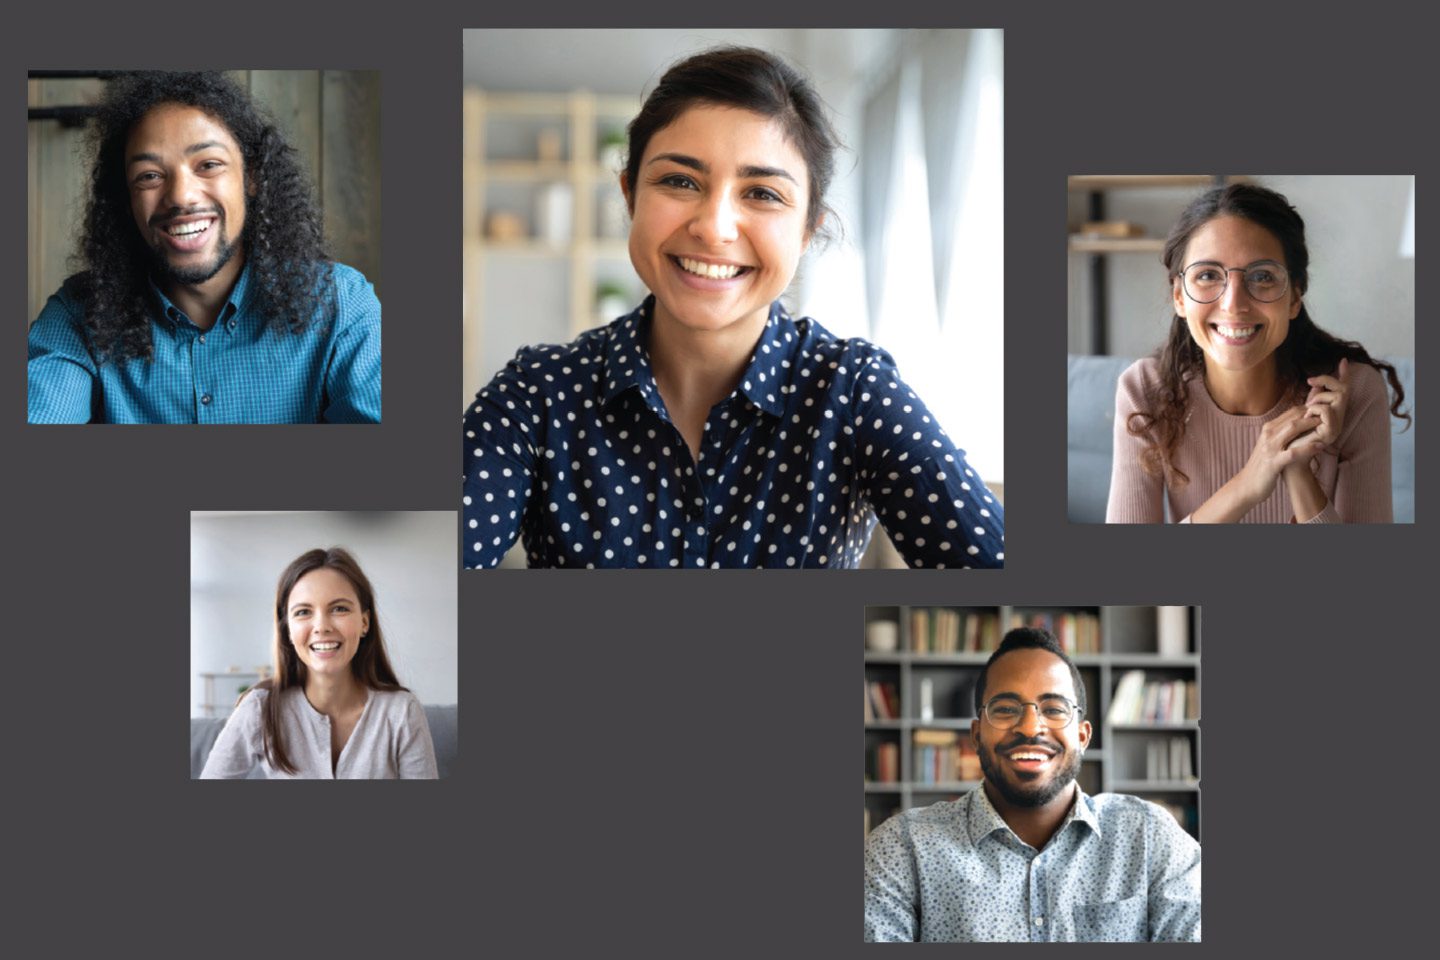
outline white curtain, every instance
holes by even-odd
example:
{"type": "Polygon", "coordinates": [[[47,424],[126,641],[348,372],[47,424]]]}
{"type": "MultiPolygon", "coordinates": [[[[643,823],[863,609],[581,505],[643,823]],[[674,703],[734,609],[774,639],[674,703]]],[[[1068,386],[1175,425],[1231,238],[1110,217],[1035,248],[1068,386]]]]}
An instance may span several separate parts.
{"type": "Polygon", "coordinates": [[[895,356],[901,371],[987,481],[1003,482],[1003,34],[999,31],[946,31],[909,33],[866,104],[862,151],[862,238],[871,336],[895,356]]]}

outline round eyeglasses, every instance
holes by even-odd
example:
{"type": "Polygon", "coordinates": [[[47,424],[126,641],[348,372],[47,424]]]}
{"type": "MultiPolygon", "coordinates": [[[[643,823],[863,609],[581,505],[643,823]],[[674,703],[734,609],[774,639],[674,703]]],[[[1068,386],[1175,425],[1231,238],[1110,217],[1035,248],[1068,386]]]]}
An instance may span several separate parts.
{"type": "Polygon", "coordinates": [[[1282,298],[1288,290],[1288,274],[1284,266],[1272,260],[1261,260],[1243,267],[1227,268],[1215,261],[1198,261],[1184,268],[1181,275],[1184,291],[1192,301],[1208,304],[1217,300],[1226,292],[1230,272],[1240,272],[1247,292],[1252,299],[1261,302],[1273,302],[1282,298]]]}
{"type": "Polygon", "coordinates": [[[1014,697],[998,696],[987,702],[983,707],[984,716],[991,725],[999,729],[1008,729],[1020,723],[1027,706],[1035,706],[1038,717],[1049,727],[1057,729],[1066,727],[1083,709],[1063,697],[1046,697],[1037,702],[1020,700],[1014,697]]]}

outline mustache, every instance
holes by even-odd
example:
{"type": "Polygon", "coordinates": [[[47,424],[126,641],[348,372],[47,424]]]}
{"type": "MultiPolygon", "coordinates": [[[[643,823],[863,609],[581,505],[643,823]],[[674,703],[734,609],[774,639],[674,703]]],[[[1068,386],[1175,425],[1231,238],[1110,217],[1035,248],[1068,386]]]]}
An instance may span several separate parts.
{"type": "Polygon", "coordinates": [[[176,218],[200,215],[211,215],[223,218],[223,214],[218,207],[205,208],[201,207],[192,207],[184,209],[172,208],[162,214],[157,214],[148,220],[149,226],[161,226],[176,218]]]}
{"type": "Polygon", "coordinates": [[[1010,740],[996,747],[997,752],[1006,753],[1022,748],[1035,748],[1056,756],[1064,751],[1060,746],[1040,738],[1017,737],[1010,740]]]}

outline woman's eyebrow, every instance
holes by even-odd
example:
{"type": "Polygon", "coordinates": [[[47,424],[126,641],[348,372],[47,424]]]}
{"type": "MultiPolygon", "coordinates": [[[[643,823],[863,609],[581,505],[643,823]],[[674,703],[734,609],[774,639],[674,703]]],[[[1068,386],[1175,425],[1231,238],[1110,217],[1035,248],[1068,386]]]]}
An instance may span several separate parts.
{"type": "MultiPolygon", "coordinates": [[[[1269,264],[1282,265],[1281,262],[1271,258],[1261,258],[1242,265],[1244,266],[1229,269],[1246,269],[1261,264],[1269,264]]],[[[1221,261],[1213,259],[1203,259],[1190,262],[1190,266],[1201,265],[1215,265],[1223,268],[1224,264],[1221,261]]]]}
{"type": "Polygon", "coordinates": [[[708,174],[710,170],[708,164],[692,156],[676,153],[663,153],[652,158],[646,165],[650,165],[662,161],[669,161],[695,170],[702,173],[708,174]]]}
{"type": "MultiPolygon", "coordinates": [[[[357,601],[347,597],[339,597],[323,602],[323,605],[332,606],[339,603],[353,604],[357,601]]],[[[294,602],[290,607],[291,610],[303,607],[310,607],[316,605],[310,601],[294,602]]]]}
{"type": "Polygon", "coordinates": [[[742,178],[757,178],[776,177],[783,178],[798,184],[794,177],[783,168],[750,165],[741,167],[739,173],[742,178]]]}
{"type": "MultiPolygon", "coordinates": [[[[696,157],[677,153],[664,153],[656,156],[649,161],[647,165],[662,161],[669,161],[707,175],[711,172],[709,165],[696,157]]],[[[747,165],[739,168],[739,176],[747,179],[771,177],[783,178],[798,184],[794,177],[782,168],[757,165],[747,165]]]]}

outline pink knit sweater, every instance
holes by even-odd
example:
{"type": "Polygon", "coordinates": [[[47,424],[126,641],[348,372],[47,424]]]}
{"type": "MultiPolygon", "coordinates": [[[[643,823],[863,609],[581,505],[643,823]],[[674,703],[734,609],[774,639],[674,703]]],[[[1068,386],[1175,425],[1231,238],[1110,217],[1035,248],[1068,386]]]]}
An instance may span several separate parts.
{"type": "MultiPolygon", "coordinates": [[[[1190,515],[1246,465],[1264,424],[1282,414],[1292,403],[1286,398],[1262,416],[1229,415],[1217,407],[1200,376],[1189,380],[1189,416],[1184,435],[1175,455],[1175,465],[1190,481],[1174,490],[1143,470],[1139,461],[1146,442],[1127,431],[1128,416],[1141,408],[1146,388],[1158,382],[1158,365],[1152,357],[1133,363],[1120,377],[1117,390],[1112,474],[1107,511],[1107,523],[1162,523],[1167,501],[1171,518],[1189,523],[1190,515]]],[[[1366,363],[1350,364],[1351,395],[1336,451],[1313,457],[1311,466],[1328,503],[1310,523],[1394,522],[1392,509],[1389,396],[1383,374],[1366,363]]],[[[1246,523],[1290,523],[1295,517],[1283,477],[1270,497],[1257,505],[1240,521],[1246,523]]]]}

